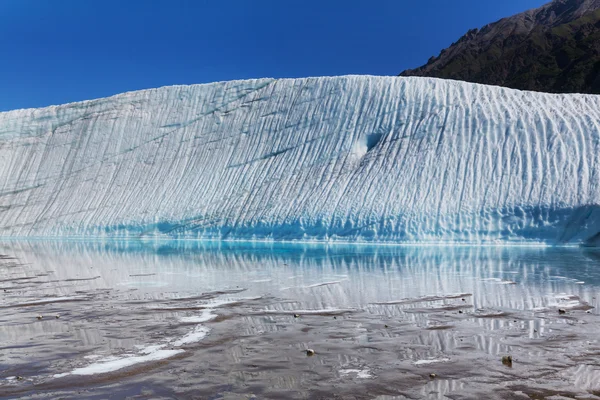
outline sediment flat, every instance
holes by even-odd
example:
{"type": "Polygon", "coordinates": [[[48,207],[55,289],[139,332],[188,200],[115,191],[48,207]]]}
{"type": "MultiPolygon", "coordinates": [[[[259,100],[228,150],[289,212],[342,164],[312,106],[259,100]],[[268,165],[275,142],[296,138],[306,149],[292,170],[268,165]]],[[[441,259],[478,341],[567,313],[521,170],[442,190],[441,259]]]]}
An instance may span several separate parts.
{"type": "Polygon", "coordinates": [[[313,399],[515,398],[600,398],[599,285],[598,259],[591,251],[544,249],[358,249],[272,248],[238,249],[208,248],[158,252],[154,249],[128,250],[93,245],[36,243],[0,244],[0,278],[5,286],[0,293],[0,398],[138,398],[313,399]],[[502,360],[511,355],[511,363],[502,360]]]}

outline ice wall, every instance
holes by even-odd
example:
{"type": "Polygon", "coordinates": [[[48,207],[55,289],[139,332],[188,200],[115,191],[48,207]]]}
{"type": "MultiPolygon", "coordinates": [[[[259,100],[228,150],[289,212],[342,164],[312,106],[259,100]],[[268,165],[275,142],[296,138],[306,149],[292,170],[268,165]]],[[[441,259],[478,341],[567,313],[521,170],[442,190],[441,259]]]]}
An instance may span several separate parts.
{"type": "Polygon", "coordinates": [[[0,113],[0,237],[89,236],[166,237],[245,239],[422,242],[600,244],[600,96],[542,94],[460,82],[423,78],[351,76],[334,78],[266,79],[171,87],[127,93],[108,98],[65,105],[0,113]]]}

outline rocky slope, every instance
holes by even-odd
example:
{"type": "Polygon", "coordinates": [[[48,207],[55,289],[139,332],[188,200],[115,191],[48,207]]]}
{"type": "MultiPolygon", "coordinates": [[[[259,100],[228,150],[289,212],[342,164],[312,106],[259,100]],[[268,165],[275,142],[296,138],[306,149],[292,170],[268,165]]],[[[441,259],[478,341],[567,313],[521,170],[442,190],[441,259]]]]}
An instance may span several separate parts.
{"type": "Polygon", "coordinates": [[[467,32],[463,37],[419,68],[402,72],[401,76],[427,76],[504,86],[517,89],[559,93],[600,93],[600,0],[556,0],[544,6],[525,12],[467,32]]]}

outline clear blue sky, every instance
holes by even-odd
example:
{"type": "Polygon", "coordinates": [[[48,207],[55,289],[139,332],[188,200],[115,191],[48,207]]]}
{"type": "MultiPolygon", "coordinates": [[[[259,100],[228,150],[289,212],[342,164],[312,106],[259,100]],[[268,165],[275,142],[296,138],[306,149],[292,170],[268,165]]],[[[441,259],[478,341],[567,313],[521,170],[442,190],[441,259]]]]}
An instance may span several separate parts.
{"type": "Polygon", "coordinates": [[[544,0],[194,0],[0,0],[0,48],[2,52],[0,67],[0,110],[43,106],[106,96],[126,91],[176,84],[187,84],[257,77],[295,77],[354,74],[395,75],[407,68],[419,66],[470,29],[543,4],[544,0]]]}

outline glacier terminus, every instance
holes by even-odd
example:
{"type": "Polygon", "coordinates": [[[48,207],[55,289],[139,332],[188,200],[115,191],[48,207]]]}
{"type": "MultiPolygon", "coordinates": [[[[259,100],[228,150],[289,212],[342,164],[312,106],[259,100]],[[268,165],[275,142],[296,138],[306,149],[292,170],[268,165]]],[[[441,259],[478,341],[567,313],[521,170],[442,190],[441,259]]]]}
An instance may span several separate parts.
{"type": "Polygon", "coordinates": [[[346,76],[329,78],[263,79],[160,88],[120,94],[112,97],[57,106],[0,113],[0,237],[82,237],[337,241],[410,243],[600,245],[600,96],[575,94],[545,94],[432,78],[346,76]]]}

